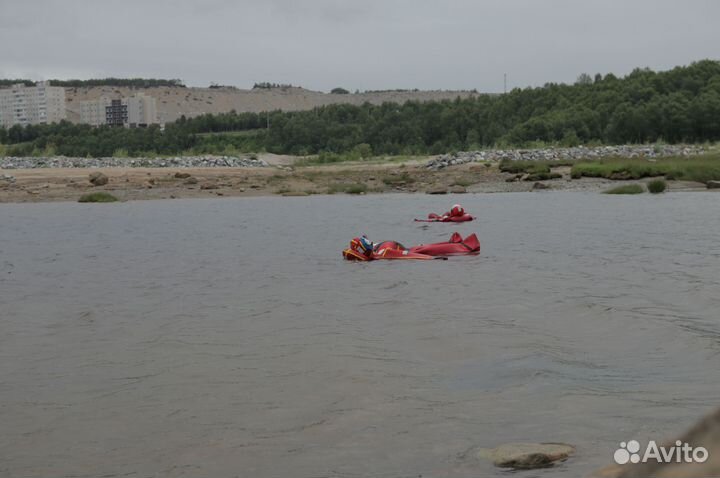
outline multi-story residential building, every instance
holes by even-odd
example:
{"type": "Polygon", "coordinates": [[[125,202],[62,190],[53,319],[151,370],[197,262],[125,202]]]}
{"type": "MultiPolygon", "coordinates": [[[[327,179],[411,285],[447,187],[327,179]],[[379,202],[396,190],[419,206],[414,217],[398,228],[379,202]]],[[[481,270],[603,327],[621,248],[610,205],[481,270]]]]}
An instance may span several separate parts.
{"type": "Polygon", "coordinates": [[[105,124],[113,126],[125,126],[128,122],[128,107],[127,102],[119,99],[112,99],[109,104],[105,108],[105,124]]]}
{"type": "Polygon", "coordinates": [[[106,124],[106,108],[110,103],[110,99],[106,98],[101,98],[97,100],[85,101],[80,101],[80,122],[89,124],[95,126],[106,124]]]}
{"type": "Polygon", "coordinates": [[[112,99],[105,97],[94,100],[80,102],[80,122],[96,126],[103,125],[108,125],[132,127],[144,127],[158,122],[155,98],[139,93],[133,96],[117,99],[112,99]]]}
{"type": "Polygon", "coordinates": [[[157,111],[155,98],[150,96],[139,93],[127,99],[127,107],[128,117],[127,122],[130,127],[145,127],[151,124],[158,123],[157,111]]]}
{"type": "Polygon", "coordinates": [[[43,124],[57,122],[66,118],[65,97],[65,90],[61,87],[54,87],[45,82],[39,82],[34,86],[26,86],[22,84],[16,84],[9,88],[0,89],[0,125],[8,128],[14,125],[43,124]]]}

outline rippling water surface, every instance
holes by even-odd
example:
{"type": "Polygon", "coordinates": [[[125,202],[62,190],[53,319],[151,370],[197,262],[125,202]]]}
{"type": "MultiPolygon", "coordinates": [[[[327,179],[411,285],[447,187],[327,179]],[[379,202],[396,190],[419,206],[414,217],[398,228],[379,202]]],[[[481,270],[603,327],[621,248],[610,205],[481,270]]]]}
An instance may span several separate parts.
{"type": "Polygon", "coordinates": [[[481,219],[459,226],[413,223],[411,218],[445,210],[457,198],[430,196],[321,197],[154,201],[101,205],[62,204],[0,204],[0,475],[31,477],[361,477],[491,477],[503,473],[473,458],[472,449],[514,441],[562,441],[578,445],[578,455],[558,468],[528,473],[521,476],[578,476],[611,461],[620,440],[661,439],[681,431],[717,404],[720,379],[720,219],[717,194],[695,192],[620,198],[580,193],[462,195],[463,205],[481,219]],[[376,240],[395,239],[407,244],[445,240],[454,231],[479,233],[482,255],[445,261],[346,263],[339,253],[351,237],[364,232],[376,240]]]}

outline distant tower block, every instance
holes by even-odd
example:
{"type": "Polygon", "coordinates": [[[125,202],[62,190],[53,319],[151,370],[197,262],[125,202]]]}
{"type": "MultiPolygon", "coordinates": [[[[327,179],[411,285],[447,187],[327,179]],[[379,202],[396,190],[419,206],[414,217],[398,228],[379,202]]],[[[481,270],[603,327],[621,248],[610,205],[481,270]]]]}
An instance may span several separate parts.
{"type": "Polygon", "coordinates": [[[47,82],[39,82],[34,86],[26,86],[22,84],[16,84],[9,88],[0,89],[0,126],[8,128],[14,125],[44,124],[58,122],[66,118],[65,97],[65,90],[61,87],[53,87],[47,82]]]}

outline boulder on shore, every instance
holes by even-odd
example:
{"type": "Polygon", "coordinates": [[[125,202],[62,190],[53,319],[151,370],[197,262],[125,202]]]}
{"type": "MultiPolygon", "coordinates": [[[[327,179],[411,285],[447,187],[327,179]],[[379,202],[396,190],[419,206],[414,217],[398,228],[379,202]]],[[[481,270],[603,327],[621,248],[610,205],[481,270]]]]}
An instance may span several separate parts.
{"type": "Polygon", "coordinates": [[[575,453],[575,447],[571,445],[560,443],[508,443],[492,449],[479,449],[477,457],[491,460],[495,466],[507,468],[520,469],[531,469],[548,467],[559,461],[563,461],[575,453]]]}
{"type": "Polygon", "coordinates": [[[106,185],[109,181],[108,177],[104,174],[100,172],[94,172],[89,175],[89,182],[94,186],[99,186],[106,185]]]}
{"type": "Polygon", "coordinates": [[[435,195],[442,194],[447,194],[447,188],[443,186],[436,186],[438,187],[433,187],[427,190],[426,193],[429,194],[435,195]]]}
{"type": "Polygon", "coordinates": [[[708,181],[707,180],[706,187],[709,189],[720,189],[720,181],[712,180],[708,181]]]}

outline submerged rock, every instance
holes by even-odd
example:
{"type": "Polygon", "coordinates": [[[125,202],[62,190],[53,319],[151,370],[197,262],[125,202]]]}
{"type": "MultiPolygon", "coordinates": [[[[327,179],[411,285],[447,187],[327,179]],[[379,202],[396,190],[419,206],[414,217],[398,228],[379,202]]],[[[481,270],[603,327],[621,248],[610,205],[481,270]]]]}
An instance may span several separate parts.
{"type": "Polygon", "coordinates": [[[492,449],[479,449],[477,457],[491,460],[495,466],[507,468],[520,469],[527,469],[542,468],[552,466],[554,463],[565,460],[575,452],[575,447],[571,445],[560,443],[508,443],[492,449]]]}

